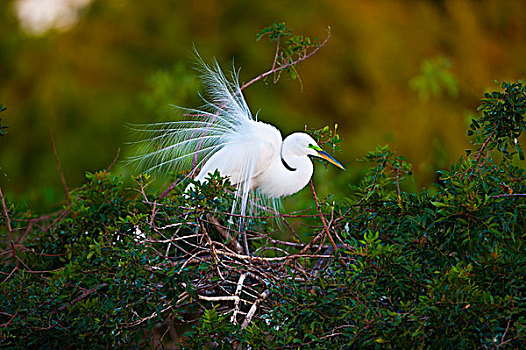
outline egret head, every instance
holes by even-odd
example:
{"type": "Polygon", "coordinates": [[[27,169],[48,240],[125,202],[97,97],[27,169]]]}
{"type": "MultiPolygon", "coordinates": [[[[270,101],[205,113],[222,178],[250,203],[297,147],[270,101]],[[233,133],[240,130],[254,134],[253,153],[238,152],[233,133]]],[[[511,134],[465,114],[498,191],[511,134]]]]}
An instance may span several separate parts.
{"type": "Polygon", "coordinates": [[[290,150],[300,156],[304,155],[318,157],[326,160],[341,169],[345,170],[342,164],[337,161],[333,157],[323,150],[311,136],[307,134],[303,133],[293,133],[286,138],[284,142],[290,150]]]}

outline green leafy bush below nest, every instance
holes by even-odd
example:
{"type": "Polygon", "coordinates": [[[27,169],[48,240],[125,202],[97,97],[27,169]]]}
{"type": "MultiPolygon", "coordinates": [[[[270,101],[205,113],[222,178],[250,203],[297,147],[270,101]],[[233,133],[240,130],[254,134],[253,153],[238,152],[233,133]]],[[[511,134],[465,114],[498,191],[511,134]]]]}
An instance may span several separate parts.
{"type": "Polygon", "coordinates": [[[518,140],[525,128],[525,87],[520,83],[502,83],[502,91],[487,95],[481,107],[482,117],[472,123],[473,149],[442,173],[435,194],[425,189],[412,193],[403,192],[403,180],[411,174],[411,166],[387,147],[380,147],[363,158],[374,166],[345,203],[320,202],[328,229],[338,246],[335,252],[329,244],[319,215],[299,215],[292,220],[308,221],[312,231],[287,243],[272,237],[272,219],[259,217],[249,220],[248,232],[254,256],[246,256],[235,249],[238,236],[229,213],[233,198],[227,181],[216,176],[184,197],[185,181],[164,198],[148,191],[148,176],[139,176],[135,188],[125,188],[121,180],[105,171],[87,175],[87,184],[69,193],[71,202],[60,212],[40,218],[20,211],[8,202],[1,224],[3,232],[0,305],[0,344],[5,348],[120,348],[173,346],[184,348],[296,348],[311,349],[376,347],[381,348],[526,348],[525,310],[526,302],[526,252],[524,243],[526,222],[526,172],[515,165],[523,155],[518,140]],[[304,249],[315,236],[321,239],[304,249]]]}

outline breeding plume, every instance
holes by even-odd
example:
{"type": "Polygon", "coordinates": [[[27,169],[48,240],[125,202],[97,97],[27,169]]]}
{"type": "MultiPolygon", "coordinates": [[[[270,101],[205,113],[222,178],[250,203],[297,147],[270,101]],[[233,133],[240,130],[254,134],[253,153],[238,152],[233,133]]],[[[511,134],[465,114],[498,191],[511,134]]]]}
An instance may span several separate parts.
{"type": "Polygon", "coordinates": [[[257,120],[257,116],[253,116],[244,98],[235,73],[229,81],[224,75],[217,62],[211,66],[203,64],[203,81],[209,99],[204,99],[205,105],[200,109],[183,109],[187,120],[137,126],[136,130],[147,136],[141,141],[143,148],[139,155],[131,159],[139,162],[142,169],[164,171],[190,169],[194,171],[200,170],[195,179],[202,183],[209,175],[217,170],[223,176],[229,178],[231,183],[237,190],[237,200],[232,211],[245,216],[247,206],[251,199],[278,198],[296,193],[307,185],[313,173],[313,165],[309,156],[320,157],[344,170],[342,165],[322,149],[309,134],[298,132],[290,135],[283,139],[279,130],[271,125],[257,120]]]}

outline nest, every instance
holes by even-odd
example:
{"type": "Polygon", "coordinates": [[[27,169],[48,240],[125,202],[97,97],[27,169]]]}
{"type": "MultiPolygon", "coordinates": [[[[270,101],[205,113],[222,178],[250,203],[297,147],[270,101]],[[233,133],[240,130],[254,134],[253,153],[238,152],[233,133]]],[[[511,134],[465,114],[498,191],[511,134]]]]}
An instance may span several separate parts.
{"type": "MultiPolygon", "coordinates": [[[[341,249],[352,250],[341,238],[337,229],[338,220],[334,219],[334,212],[328,221],[322,213],[312,182],[311,187],[319,214],[310,215],[300,214],[272,217],[280,219],[290,231],[296,242],[287,241],[274,238],[269,234],[248,230],[240,230],[232,225],[226,225],[221,222],[238,219],[236,215],[223,213],[219,216],[200,209],[188,209],[186,215],[187,221],[179,219],[178,228],[174,230],[173,224],[162,227],[150,226],[160,239],[147,239],[147,243],[155,245],[155,249],[169,257],[178,269],[177,273],[182,273],[191,266],[202,265],[208,268],[200,269],[190,283],[192,292],[184,291],[171,307],[183,309],[191,303],[197,304],[201,312],[214,307],[220,315],[229,315],[231,323],[238,325],[243,329],[249,325],[255,317],[270,315],[275,303],[271,300],[272,288],[292,278],[306,285],[330,264],[337,263],[347,266],[351,263],[351,255],[334,254],[341,249]],[[310,242],[303,242],[287,220],[306,217],[316,218],[321,221],[321,225],[310,227],[314,233],[310,242]],[[245,235],[254,248],[248,255],[243,247],[242,240],[245,235]],[[190,226],[193,230],[181,229],[190,226]]],[[[155,225],[155,217],[163,208],[154,202],[150,224],[155,225]]],[[[248,220],[258,220],[272,218],[268,217],[244,217],[248,220]]],[[[338,217],[342,218],[343,214],[339,212],[338,217]]]]}

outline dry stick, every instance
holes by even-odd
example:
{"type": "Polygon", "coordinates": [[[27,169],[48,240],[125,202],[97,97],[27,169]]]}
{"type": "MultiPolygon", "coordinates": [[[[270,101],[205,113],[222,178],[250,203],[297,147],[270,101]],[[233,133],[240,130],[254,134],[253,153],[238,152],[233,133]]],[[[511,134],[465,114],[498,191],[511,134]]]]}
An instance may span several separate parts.
{"type": "Polygon", "coordinates": [[[276,40],[276,47],[275,56],[273,62],[272,68],[270,69],[274,70],[276,66],[279,55],[280,43],[280,36],[278,36],[276,40]]]}
{"type": "Polygon", "coordinates": [[[210,247],[210,251],[212,256],[214,260],[214,264],[217,270],[219,277],[223,280],[225,279],[222,274],[219,267],[220,261],[216,253],[216,251],[212,242],[211,238],[210,238],[202,221],[200,221],[199,224],[204,236],[208,243],[210,247]]]}
{"type": "Polygon", "coordinates": [[[260,303],[266,299],[270,293],[267,289],[260,296],[260,298],[255,301],[249,310],[245,319],[242,325],[241,324],[241,329],[245,329],[250,323],[260,303]]]}
{"type": "Polygon", "coordinates": [[[5,200],[2,191],[0,187],[0,199],[2,204],[4,216],[6,221],[6,226],[8,231],[9,237],[10,242],[16,269],[18,269],[18,264],[16,248],[14,243],[13,236],[13,231],[11,225],[10,220],[5,202],[5,200]]]}
{"type": "Polygon", "coordinates": [[[166,197],[174,188],[180,184],[182,180],[177,180],[171,184],[159,197],[159,199],[162,199],[166,197]]]}
{"type": "Polygon", "coordinates": [[[108,285],[106,283],[102,283],[84,292],[79,296],[72,300],[71,303],[68,303],[58,308],[58,311],[61,311],[65,310],[70,304],[72,306],[94,293],[99,289],[108,285]]]}
{"type": "Polygon", "coordinates": [[[34,219],[30,219],[23,233],[17,238],[16,243],[17,244],[22,244],[22,243],[25,238],[29,233],[35,223],[36,222],[40,219],[38,218],[34,219]]]}
{"type": "Polygon", "coordinates": [[[233,237],[232,236],[225,227],[221,225],[216,217],[211,214],[207,214],[207,218],[209,222],[215,226],[217,231],[221,234],[226,241],[227,244],[233,248],[236,252],[240,254],[243,253],[243,249],[240,243],[233,237]]]}
{"type": "Polygon", "coordinates": [[[286,256],[274,257],[261,257],[245,255],[239,254],[218,249],[216,250],[216,254],[229,257],[236,258],[254,263],[257,262],[262,263],[266,263],[283,261],[295,259],[308,258],[334,258],[334,255],[312,254],[294,254],[286,256]]]}
{"type": "Polygon", "coordinates": [[[337,251],[337,247],[332,237],[326,224],[325,219],[321,210],[321,208],[315,191],[313,183],[311,178],[310,183],[310,184],[312,192],[318,212],[324,228],[325,232],[327,235],[335,252],[337,251]]]}
{"type": "Polygon", "coordinates": [[[69,213],[69,210],[70,206],[68,206],[68,208],[62,210],[61,214],[51,223],[48,227],[44,228],[44,232],[46,232],[48,231],[60,221],[65,216],[69,213]]]}
{"type": "MultiPolygon", "coordinates": [[[[10,278],[18,269],[19,268],[15,267],[0,284],[2,284],[9,280],[10,278]]],[[[2,272],[2,274],[7,274],[3,272],[2,272]]]]}
{"type": "MultiPolygon", "coordinates": [[[[493,131],[487,138],[484,142],[477,154],[477,155],[475,159],[475,164],[479,167],[483,166],[482,165],[488,157],[485,157],[485,158],[481,160],[481,158],[483,155],[491,140],[495,135],[497,130],[493,130],[493,131]]],[[[468,178],[471,179],[476,176],[474,175],[476,174],[473,174],[468,178]]],[[[464,174],[469,170],[470,169],[465,169],[464,174]]]]}
{"type": "Polygon", "coordinates": [[[488,198],[496,198],[513,197],[526,197],[526,194],[518,193],[510,193],[512,194],[507,194],[493,195],[488,198]]]}
{"type": "Polygon", "coordinates": [[[495,129],[488,137],[483,144],[477,155],[476,160],[475,158],[475,163],[479,163],[478,162],[482,156],[483,153],[487,147],[490,141],[494,136],[496,133],[495,129]]]}
{"type": "MultiPolygon", "coordinates": [[[[377,181],[378,181],[378,176],[380,172],[380,168],[378,166],[376,169],[375,176],[373,180],[373,183],[369,186],[372,188],[368,192],[357,204],[358,205],[360,204],[370,196],[375,189],[377,181]]],[[[387,162],[384,158],[384,160],[381,167],[383,168],[381,169],[385,169],[386,163],[387,162]]]]}
{"type": "MultiPolygon", "coordinates": [[[[496,347],[498,348],[506,343],[504,340],[507,333],[509,329],[510,324],[512,316],[509,317],[506,328],[502,336],[501,341],[501,343],[496,347]]],[[[513,307],[511,311],[513,312],[513,307]]]]}
{"type": "Polygon", "coordinates": [[[121,151],[120,147],[119,147],[115,156],[113,160],[106,169],[106,172],[110,172],[108,171],[115,165],[120,154],[120,149],[121,151]]]}
{"type": "Polygon", "coordinates": [[[60,165],[59,159],[57,154],[55,145],[52,133],[51,127],[48,125],[48,131],[51,145],[58,172],[62,183],[65,194],[66,200],[70,203],[71,203],[71,199],[69,197],[69,192],[64,175],[62,169],[60,165]]]}
{"type": "Polygon", "coordinates": [[[239,312],[239,306],[240,296],[244,281],[246,279],[247,275],[248,274],[244,273],[240,275],[237,285],[236,289],[235,294],[236,297],[234,307],[234,311],[231,317],[231,323],[236,324],[237,324],[237,315],[239,312]]]}
{"type": "Polygon", "coordinates": [[[11,324],[17,315],[20,310],[22,306],[23,305],[19,306],[16,312],[12,315],[11,314],[11,319],[7,322],[3,324],[0,325],[0,328],[7,327],[11,324]]]}
{"type": "Polygon", "coordinates": [[[209,301],[235,301],[239,299],[239,297],[237,296],[210,296],[198,295],[198,297],[200,300],[209,301]]]}
{"type": "Polygon", "coordinates": [[[199,251],[195,253],[186,260],[180,268],[178,273],[181,273],[187,265],[195,263],[201,263],[205,261],[212,260],[214,259],[211,257],[209,257],[197,258],[197,256],[206,251],[199,251]]]}
{"type": "Polygon", "coordinates": [[[315,238],[302,249],[299,253],[300,255],[305,253],[308,250],[316,243],[318,242],[325,233],[324,231],[321,231],[315,238]]]}
{"type": "MultiPolygon", "coordinates": [[[[122,325],[123,328],[130,328],[135,327],[144,322],[156,317],[161,314],[162,314],[168,310],[173,306],[169,305],[158,312],[156,311],[151,314],[151,315],[140,319],[134,322],[125,324],[122,325]]],[[[133,309],[132,310],[136,316],[139,316],[133,309]]]]}
{"type": "MultiPolygon", "coordinates": [[[[286,246],[299,248],[303,248],[306,246],[305,243],[298,243],[286,241],[279,240],[268,237],[267,240],[272,243],[281,245],[286,246]]],[[[329,245],[326,245],[322,246],[316,246],[317,249],[326,249],[330,246],[329,245]]],[[[312,241],[308,244],[309,248],[312,246],[312,241]]]]}

